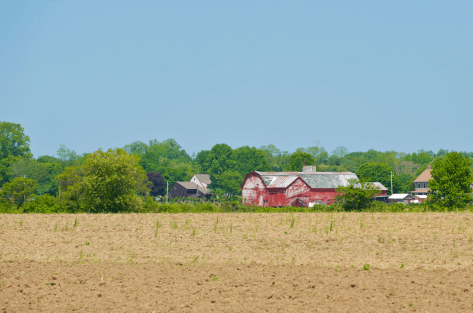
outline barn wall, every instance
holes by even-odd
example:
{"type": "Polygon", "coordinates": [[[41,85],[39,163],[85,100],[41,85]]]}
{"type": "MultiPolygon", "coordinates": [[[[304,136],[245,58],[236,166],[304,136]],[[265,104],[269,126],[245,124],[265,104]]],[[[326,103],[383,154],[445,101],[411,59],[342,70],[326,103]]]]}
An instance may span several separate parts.
{"type": "Polygon", "coordinates": [[[285,189],[283,188],[272,188],[268,189],[268,205],[272,207],[279,207],[286,206],[287,203],[286,198],[285,189]]]}
{"type": "Polygon", "coordinates": [[[305,202],[307,204],[308,204],[310,195],[310,188],[300,179],[298,179],[286,189],[286,204],[289,204],[294,198],[298,198],[305,202]]]}
{"type": "Polygon", "coordinates": [[[264,204],[264,200],[268,201],[268,196],[266,190],[266,185],[260,177],[256,173],[248,174],[242,187],[242,202],[249,204],[255,204],[261,206],[264,204]]]}
{"type": "Polygon", "coordinates": [[[319,201],[323,201],[326,205],[331,205],[334,201],[335,197],[337,193],[335,189],[311,189],[310,192],[310,198],[309,202],[319,201]]]}

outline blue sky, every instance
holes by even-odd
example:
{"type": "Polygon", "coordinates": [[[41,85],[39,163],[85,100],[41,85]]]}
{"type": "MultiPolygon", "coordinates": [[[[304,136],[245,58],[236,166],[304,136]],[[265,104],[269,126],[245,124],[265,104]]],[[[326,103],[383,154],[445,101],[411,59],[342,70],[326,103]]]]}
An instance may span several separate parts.
{"type": "Polygon", "coordinates": [[[282,150],[293,151],[297,148],[313,146],[318,142],[330,152],[337,146],[345,146],[350,152],[371,150],[413,152],[419,149],[473,151],[473,1],[140,1],[2,1],[0,8],[0,121],[20,123],[30,137],[33,155],[54,155],[62,143],[79,153],[123,146],[134,141],[174,138],[191,154],[224,142],[233,147],[274,144],[282,150]]]}

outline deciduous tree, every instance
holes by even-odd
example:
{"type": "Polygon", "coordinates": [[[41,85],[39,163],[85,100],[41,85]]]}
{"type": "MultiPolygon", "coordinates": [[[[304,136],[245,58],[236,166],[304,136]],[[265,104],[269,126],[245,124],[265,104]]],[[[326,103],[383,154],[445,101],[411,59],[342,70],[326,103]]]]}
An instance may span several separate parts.
{"type": "Polygon", "coordinates": [[[471,163],[470,159],[457,152],[449,152],[444,159],[436,159],[432,167],[431,174],[432,178],[428,183],[430,190],[428,198],[428,202],[432,204],[447,208],[464,207],[473,200],[471,186],[473,182],[473,177],[469,167],[470,167],[471,163]]]}

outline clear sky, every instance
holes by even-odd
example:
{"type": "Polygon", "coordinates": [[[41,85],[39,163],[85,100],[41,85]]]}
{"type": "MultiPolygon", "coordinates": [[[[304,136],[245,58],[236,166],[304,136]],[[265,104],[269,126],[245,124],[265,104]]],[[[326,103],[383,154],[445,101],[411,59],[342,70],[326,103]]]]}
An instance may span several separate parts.
{"type": "Polygon", "coordinates": [[[314,146],[317,141],[330,152],[337,146],[344,146],[351,152],[371,149],[413,152],[419,149],[473,151],[473,1],[378,1],[117,1],[18,1],[0,2],[0,121],[20,123],[30,137],[33,155],[54,155],[62,143],[79,153],[123,146],[134,141],[176,139],[189,154],[210,148],[216,143],[226,143],[233,147],[274,144],[282,150],[293,151],[299,147],[314,146]]]}

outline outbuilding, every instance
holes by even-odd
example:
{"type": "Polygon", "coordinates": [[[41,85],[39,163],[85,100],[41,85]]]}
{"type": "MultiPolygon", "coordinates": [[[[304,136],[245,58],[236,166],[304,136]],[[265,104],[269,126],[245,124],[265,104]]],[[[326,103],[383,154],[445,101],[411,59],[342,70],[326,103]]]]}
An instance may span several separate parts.
{"type": "Polygon", "coordinates": [[[407,194],[394,194],[388,197],[388,203],[392,203],[401,202],[405,204],[408,204],[416,200],[414,196],[407,194]]]}
{"type": "Polygon", "coordinates": [[[176,182],[172,187],[170,191],[169,190],[170,197],[174,198],[178,197],[189,198],[187,197],[200,198],[207,197],[209,194],[207,190],[193,182],[176,182]]]}

